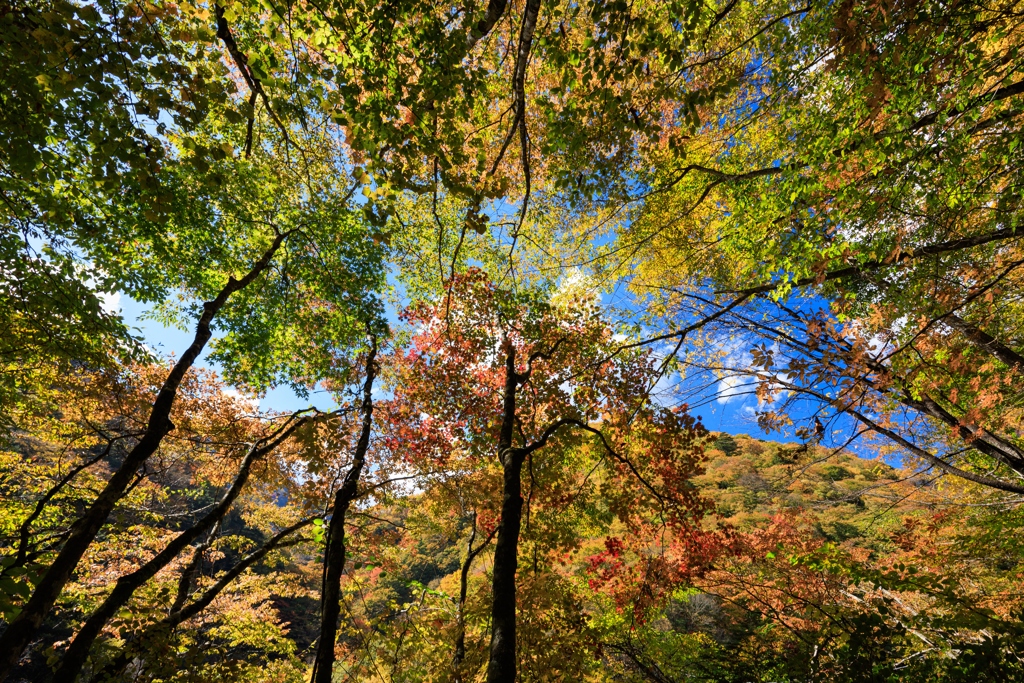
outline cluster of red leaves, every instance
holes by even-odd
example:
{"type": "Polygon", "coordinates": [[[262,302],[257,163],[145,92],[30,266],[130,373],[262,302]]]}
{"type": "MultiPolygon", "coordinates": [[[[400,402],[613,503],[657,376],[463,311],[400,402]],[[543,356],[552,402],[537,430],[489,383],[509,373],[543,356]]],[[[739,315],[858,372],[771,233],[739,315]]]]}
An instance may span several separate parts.
{"type": "Polygon", "coordinates": [[[388,360],[395,398],[379,409],[385,448],[412,470],[437,476],[429,498],[449,502],[455,514],[476,509],[478,528],[488,534],[499,519],[501,478],[497,452],[509,353],[515,356],[515,372],[529,378],[518,388],[514,447],[536,444],[550,425],[563,418],[579,422],[562,428],[529,457],[524,475],[526,510],[525,539],[538,545],[552,563],[584,542],[586,533],[574,526],[585,508],[596,505],[608,510],[627,533],[610,538],[605,551],[588,560],[591,587],[612,593],[617,603],[643,611],[669,593],[682,577],[699,570],[721,551],[725,535],[703,529],[701,522],[713,506],[690,481],[702,471],[706,430],[686,412],[653,406],[646,396],[657,369],[650,354],[637,349],[621,350],[597,303],[575,300],[571,307],[501,291],[480,272],[471,270],[452,281],[450,296],[431,304],[420,304],[405,311],[402,319],[415,330],[408,351],[394,353],[388,360]]]}

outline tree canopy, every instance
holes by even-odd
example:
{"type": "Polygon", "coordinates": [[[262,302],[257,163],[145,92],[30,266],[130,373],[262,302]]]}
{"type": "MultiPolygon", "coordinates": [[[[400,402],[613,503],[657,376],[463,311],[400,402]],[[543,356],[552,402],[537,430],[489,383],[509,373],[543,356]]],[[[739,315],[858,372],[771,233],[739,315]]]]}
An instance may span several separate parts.
{"type": "Polygon", "coordinates": [[[0,10],[0,496],[0,682],[217,681],[798,681],[1021,680],[1020,516],[1024,483],[1021,199],[1024,11],[1019,2],[530,0],[465,3],[341,0],[13,0],[0,10]],[[159,329],[183,333],[181,348],[159,350],[159,329]]]}

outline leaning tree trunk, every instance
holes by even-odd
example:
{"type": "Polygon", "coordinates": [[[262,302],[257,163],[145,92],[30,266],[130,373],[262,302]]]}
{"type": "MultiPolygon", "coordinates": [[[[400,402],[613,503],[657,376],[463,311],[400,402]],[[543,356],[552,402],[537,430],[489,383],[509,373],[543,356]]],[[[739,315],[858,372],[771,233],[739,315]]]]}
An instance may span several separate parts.
{"type": "Polygon", "coordinates": [[[302,417],[279,431],[269,442],[261,446],[259,442],[251,447],[243,460],[231,485],[216,506],[194,524],[172,540],[156,555],[135,571],[118,579],[113,590],[85,622],[73,640],[53,678],[51,683],[74,683],[86,660],[92,645],[98,637],[109,620],[128,603],[136,591],[170,563],[190,545],[215,526],[220,523],[248,480],[254,462],[271,452],[287,439],[299,428],[313,419],[308,417],[302,417]]]}
{"type": "Polygon", "coordinates": [[[320,632],[312,677],[313,683],[330,683],[332,678],[335,646],[340,608],[341,580],[345,565],[345,543],[344,528],[347,509],[356,496],[359,479],[364,465],[372,427],[372,390],[375,373],[376,340],[372,339],[366,363],[366,379],[363,387],[362,408],[363,418],[360,435],[356,445],[353,462],[334,498],[333,511],[328,527],[324,577],[322,589],[320,632]]]}
{"type": "Polygon", "coordinates": [[[169,416],[181,382],[212,336],[211,322],[232,294],[249,285],[268,265],[288,233],[277,235],[271,246],[247,274],[239,280],[231,277],[215,299],[203,304],[203,312],[198,321],[193,341],[169,373],[153,405],[145,434],[127,456],[92,504],[72,526],[68,537],[57,556],[39,582],[25,606],[0,637],[0,681],[5,681],[33,639],[84,555],[110,514],[129,486],[137,471],[156,451],[166,434],[174,428],[169,416]]]}

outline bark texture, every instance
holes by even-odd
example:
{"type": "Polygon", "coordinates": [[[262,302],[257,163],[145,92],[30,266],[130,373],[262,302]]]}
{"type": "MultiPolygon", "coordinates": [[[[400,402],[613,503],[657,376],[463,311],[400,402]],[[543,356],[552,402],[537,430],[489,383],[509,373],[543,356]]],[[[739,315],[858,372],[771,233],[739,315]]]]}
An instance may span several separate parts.
{"type": "Polygon", "coordinates": [[[518,565],[518,546],[523,505],[521,476],[525,452],[512,446],[516,411],[516,394],[519,384],[527,378],[516,373],[516,355],[514,347],[506,342],[506,375],[503,396],[503,413],[499,440],[498,455],[503,467],[503,495],[501,520],[498,528],[494,560],[492,584],[492,633],[486,683],[515,683],[517,664],[516,637],[516,573],[518,565]]]}
{"type": "Polygon", "coordinates": [[[352,464],[334,498],[333,511],[328,527],[324,577],[322,592],[320,633],[312,677],[313,683],[331,683],[334,660],[334,650],[340,613],[340,584],[345,565],[345,533],[344,529],[346,512],[357,494],[359,479],[364,465],[372,428],[372,391],[375,374],[376,339],[372,339],[367,359],[361,409],[363,417],[360,434],[356,446],[352,464]]]}
{"type": "Polygon", "coordinates": [[[203,304],[203,312],[198,320],[193,341],[170,371],[152,407],[145,434],[129,453],[92,504],[74,524],[66,542],[42,578],[20,614],[14,619],[0,638],[0,681],[6,680],[37,632],[75,570],[79,562],[142,465],[155,453],[165,435],[173,429],[170,413],[181,382],[212,336],[211,323],[231,295],[252,283],[266,268],[289,232],[277,236],[270,247],[245,276],[237,280],[231,277],[215,299],[203,304]]]}

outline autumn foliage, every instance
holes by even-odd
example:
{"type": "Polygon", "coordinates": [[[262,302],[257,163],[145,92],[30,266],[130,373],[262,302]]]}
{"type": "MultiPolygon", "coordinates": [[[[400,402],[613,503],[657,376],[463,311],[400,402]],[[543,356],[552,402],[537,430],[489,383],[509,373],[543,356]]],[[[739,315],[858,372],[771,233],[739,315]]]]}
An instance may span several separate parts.
{"type": "Polygon", "coordinates": [[[757,0],[487,0],[457,3],[384,0],[3,0],[0,16],[0,683],[300,683],[682,683],[826,683],[1023,681],[1024,453],[1024,245],[1024,37],[1022,0],[757,0]]]}

